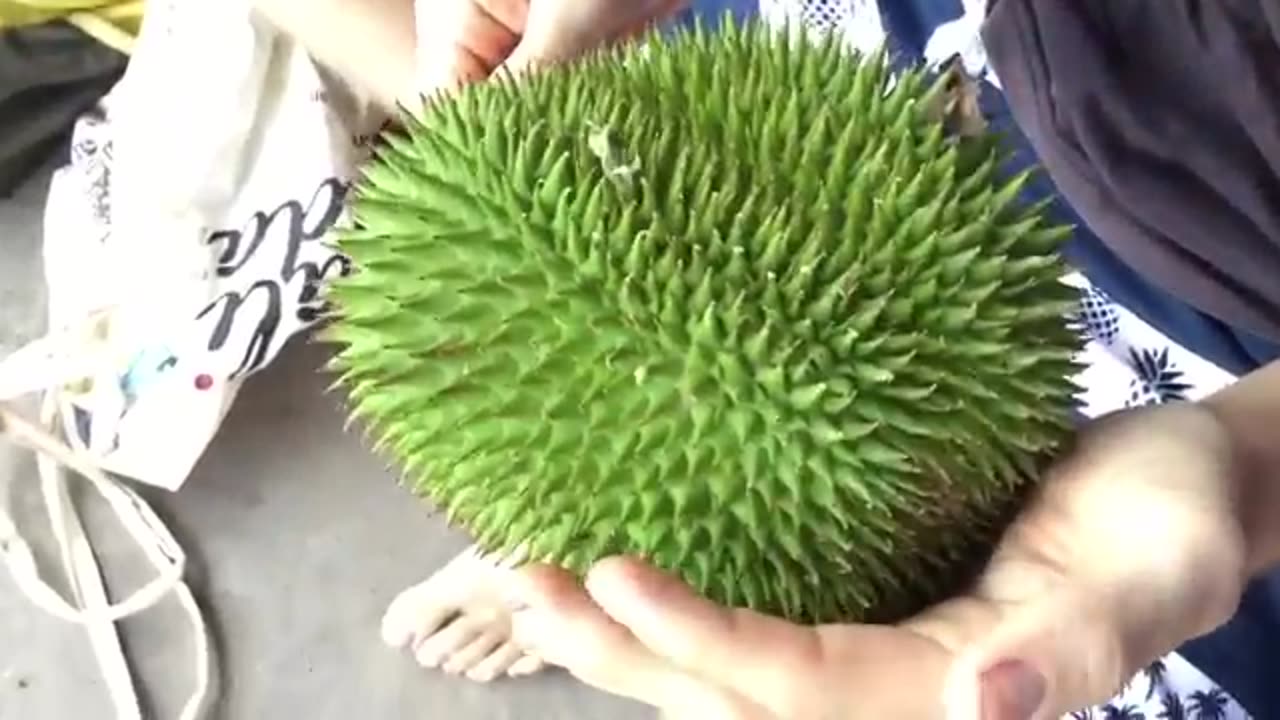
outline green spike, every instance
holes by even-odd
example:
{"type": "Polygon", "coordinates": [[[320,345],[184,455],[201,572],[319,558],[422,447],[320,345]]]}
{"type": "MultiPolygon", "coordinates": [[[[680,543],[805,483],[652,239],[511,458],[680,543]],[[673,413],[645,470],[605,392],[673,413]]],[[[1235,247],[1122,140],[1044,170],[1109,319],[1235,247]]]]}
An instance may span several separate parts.
{"type": "Polygon", "coordinates": [[[492,551],[528,542],[536,557],[581,573],[601,556],[634,552],[677,574],[711,599],[807,622],[892,621],[957,588],[941,579],[996,538],[998,512],[1032,481],[1040,460],[1068,438],[1080,336],[1068,327],[1076,296],[1057,279],[1066,269],[1057,252],[1071,230],[1052,224],[1046,205],[1023,206],[1019,191],[1030,175],[998,179],[1005,153],[994,137],[950,138],[926,110],[937,85],[924,70],[894,70],[886,53],[855,54],[833,37],[787,34],[731,20],[611,49],[526,76],[471,85],[404,115],[350,193],[352,219],[335,237],[354,270],[328,288],[333,308],[325,339],[339,346],[330,368],[377,449],[395,460],[408,486],[492,551]]]}

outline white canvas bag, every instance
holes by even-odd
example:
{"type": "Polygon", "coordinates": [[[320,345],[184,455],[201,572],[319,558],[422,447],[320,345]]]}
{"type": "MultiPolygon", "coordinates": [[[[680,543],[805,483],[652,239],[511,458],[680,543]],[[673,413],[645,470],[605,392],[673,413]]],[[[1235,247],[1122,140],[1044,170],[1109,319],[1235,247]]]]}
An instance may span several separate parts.
{"type": "Polygon", "coordinates": [[[196,636],[196,688],[181,717],[197,717],[207,691],[210,664],[203,620],[183,578],[185,557],[163,523],[123,479],[173,491],[181,487],[210,443],[245,380],[272,362],[287,342],[313,325],[320,310],[320,283],[347,270],[346,260],[324,242],[344,214],[343,196],[383,119],[368,103],[318,69],[301,49],[254,14],[247,0],[151,0],[131,63],[121,83],[75,128],[70,162],[54,174],[46,210],[43,260],[48,288],[48,336],[0,361],[0,436],[37,452],[39,477],[73,597],[66,599],[45,583],[7,508],[0,503],[0,552],[20,588],[41,608],[87,628],[110,688],[116,717],[141,720],[137,694],[114,625],[174,593],[190,615],[196,636]],[[108,599],[92,548],[66,491],[64,468],[83,476],[103,496],[156,568],[157,578],[122,601],[108,599]],[[17,401],[36,396],[42,409],[38,421],[23,417],[17,401]]]}

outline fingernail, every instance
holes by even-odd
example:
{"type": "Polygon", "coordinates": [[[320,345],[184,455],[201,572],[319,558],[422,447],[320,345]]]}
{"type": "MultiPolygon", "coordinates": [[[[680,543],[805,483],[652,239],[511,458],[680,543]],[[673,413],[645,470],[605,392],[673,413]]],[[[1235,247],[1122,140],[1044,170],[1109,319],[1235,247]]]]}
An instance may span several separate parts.
{"type": "Polygon", "coordinates": [[[1046,682],[1043,676],[1023,661],[1004,661],[988,669],[981,677],[982,720],[1031,720],[1044,701],[1046,693],[1046,682]]]}

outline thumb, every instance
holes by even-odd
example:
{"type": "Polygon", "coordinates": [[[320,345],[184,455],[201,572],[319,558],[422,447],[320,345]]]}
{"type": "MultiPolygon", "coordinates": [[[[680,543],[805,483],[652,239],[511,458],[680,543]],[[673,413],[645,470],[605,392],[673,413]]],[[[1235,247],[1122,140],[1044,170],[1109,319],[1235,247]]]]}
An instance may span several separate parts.
{"type": "Polygon", "coordinates": [[[522,39],[501,69],[517,75],[539,66],[568,60],[635,33],[652,24],[668,17],[687,4],[687,0],[530,0],[527,19],[522,39]]]}
{"type": "Polygon", "coordinates": [[[1131,667],[1114,616],[1094,594],[1064,590],[1010,610],[987,634],[959,652],[945,684],[946,720],[1053,720],[1071,712],[1108,700],[1139,667],[1131,667]]]}
{"type": "Polygon", "coordinates": [[[490,57],[500,48],[508,51],[514,40],[504,48],[504,35],[515,36],[473,2],[440,2],[436,0],[419,0],[414,3],[416,31],[416,91],[429,97],[441,92],[452,92],[465,83],[482,78],[496,60],[490,57]]]}

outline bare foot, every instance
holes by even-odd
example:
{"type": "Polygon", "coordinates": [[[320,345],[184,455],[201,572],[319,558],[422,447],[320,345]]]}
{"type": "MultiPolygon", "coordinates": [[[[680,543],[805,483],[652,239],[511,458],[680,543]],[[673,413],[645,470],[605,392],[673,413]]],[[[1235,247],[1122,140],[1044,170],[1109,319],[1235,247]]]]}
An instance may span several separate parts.
{"type": "Polygon", "coordinates": [[[422,666],[441,669],[451,675],[462,675],[476,682],[489,682],[503,675],[516,677],[534,674],[545,667],[541,659],[527,653],[512,641],[509,593],[513,569],[525,559],[520,551],[506,557],[484,554],[473,545],[425,581],[400,593],[390,605],[382,620],[382,640],[392,647],[409,648],[422,666]]]}

